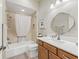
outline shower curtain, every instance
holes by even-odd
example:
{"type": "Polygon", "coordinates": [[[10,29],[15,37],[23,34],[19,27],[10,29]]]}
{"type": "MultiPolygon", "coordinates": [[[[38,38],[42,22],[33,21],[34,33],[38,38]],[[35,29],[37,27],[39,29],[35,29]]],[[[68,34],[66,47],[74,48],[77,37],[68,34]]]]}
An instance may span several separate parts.
{"type": "Polygon", "coordinates": [[[22,42],[21,41],[32,39],[31,38],[30,34],[31,24],[31,16],[29,16],[22,14],[17,14],[15,15],[16,23],[16,28],[18,41],[22,42]]]}

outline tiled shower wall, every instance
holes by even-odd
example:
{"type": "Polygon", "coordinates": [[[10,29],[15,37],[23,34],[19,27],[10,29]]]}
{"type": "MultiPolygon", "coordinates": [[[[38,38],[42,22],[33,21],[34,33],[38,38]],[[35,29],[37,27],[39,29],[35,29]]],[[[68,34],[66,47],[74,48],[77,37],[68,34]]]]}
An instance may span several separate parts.
{"type": "Polygon", "coordinates": [[[8,31],[7,36],[8,36],[7,39],[11,42],[16,42],[17,41],[16,38],[16,34],[17,36],[16,32],[16,28],[15,21],[15,17],[14,13],[8,12],[7,13],[7,33],[8,31]]]}

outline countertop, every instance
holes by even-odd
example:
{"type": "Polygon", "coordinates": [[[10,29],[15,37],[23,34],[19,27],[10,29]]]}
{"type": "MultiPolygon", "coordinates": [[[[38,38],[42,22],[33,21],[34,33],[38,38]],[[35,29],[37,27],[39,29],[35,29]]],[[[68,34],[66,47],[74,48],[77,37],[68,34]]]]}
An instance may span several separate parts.
{"type": "Polygon", "coordinates": [[[63,40],[57,40],[52,38],[46,37],[38,37],[38,39],[43,41],[49,44],[61,49],[72,54],[76,56],[78,56],[78,45],[77,47],[76,43],[71,42],[63,40]]]}

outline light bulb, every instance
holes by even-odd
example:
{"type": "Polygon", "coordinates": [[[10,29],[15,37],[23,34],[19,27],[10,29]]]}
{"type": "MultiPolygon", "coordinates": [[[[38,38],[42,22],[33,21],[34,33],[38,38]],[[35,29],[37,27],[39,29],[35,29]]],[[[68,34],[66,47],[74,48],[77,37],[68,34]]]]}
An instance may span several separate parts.
{"type": "Polygon", "coordinates": [[[57,5],[61,3],[60,0],[57,0],[56,2],[56,6],[57,5]]]}
{"type": "Polygon", "coordinates": [[[54,8],[54,6],[55,5],[51,4],[50,9],[54,8]]]}

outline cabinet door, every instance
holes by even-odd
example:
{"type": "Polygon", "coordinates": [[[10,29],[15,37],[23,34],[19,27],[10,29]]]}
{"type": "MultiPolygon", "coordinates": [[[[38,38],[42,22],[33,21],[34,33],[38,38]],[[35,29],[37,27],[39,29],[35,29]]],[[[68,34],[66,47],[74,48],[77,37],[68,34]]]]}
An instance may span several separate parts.
{"type": "Polygon", "coordinates": [[[63,59],[78,59],[78,57],[70,54],[60,49],[58,49],[58,56],[62,58],[63,59]]]}
{"type": "Polygon", "coordinates": [[[61,59],[59,57],[54,54],[50,52],[49,53],[49,59],[61,59]]]}
{"type": "Polygon", "coordinates": [[[38,48],[38,55],[39,57],[37,58],[42,59],[48,59],[48,50],[47,50],[43,47],[39,45],[38,48]]]}

